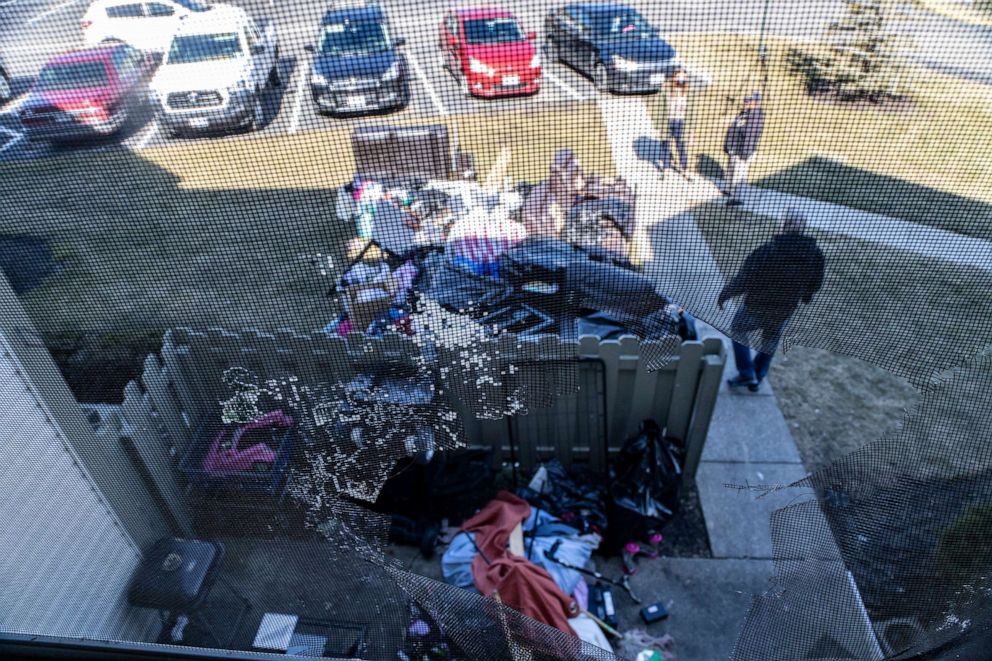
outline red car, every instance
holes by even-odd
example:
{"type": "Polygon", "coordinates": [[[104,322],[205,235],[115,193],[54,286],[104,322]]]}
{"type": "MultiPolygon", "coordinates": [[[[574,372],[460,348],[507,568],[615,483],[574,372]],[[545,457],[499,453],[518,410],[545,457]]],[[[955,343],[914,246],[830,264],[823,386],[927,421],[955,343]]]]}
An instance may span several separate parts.
{"type": "Polygon", "coordinates": [[[534,44],[536,34],[524,32],[519,22],[510,11],[499,8],[468,8],[451,11],[445,17],[440,27],[440,49],[443,66],[459,79],[463,94],[486,97],[535,93],[540,89],[541,67],[540,56],[534,44]]]}
{"type": "Polygon", "coordinates": [[[154,67],[152,60],[141,52],[122,43],[64,53],[45,64],[19,114],[21,123],[28,137],[33,139],[70,140],[91,137],[103,137],[115,134],[125,125],[133,110],[143,103],[147,97],[146,86],[154,67]]]}

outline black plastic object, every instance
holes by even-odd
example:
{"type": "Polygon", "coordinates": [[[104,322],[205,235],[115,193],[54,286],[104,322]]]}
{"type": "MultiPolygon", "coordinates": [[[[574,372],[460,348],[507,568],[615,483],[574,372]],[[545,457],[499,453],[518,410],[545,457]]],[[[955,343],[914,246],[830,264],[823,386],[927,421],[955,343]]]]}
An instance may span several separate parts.
{"type": "Polygon", "coordinates": [[[589,587],[589,611],[595,616],[611,627],[616,628],[619,624],[612,591],[610,586],[601,583],[597,583],[589,587]]]}
{"type": "Polygon", "coordinates": [[[516,333],[521,336],[535,335],[543,333],[550,333],[554,331],[556,326],[554,318],[527,304],[514,304],[494,311],[480,319],[480,323],[490,326],[494,326],[504,331],[516,333]]]}
{"type": "Polygon", "coordinates": [[[605,550],[615,552],[630,540],[647,539],[650,531],[658,531],[673,518],[679,509],[683,475],[682,466],[684,450],[680,442],[664,436],[655,420],[644,420],[641,425],[638,435],[627,440],[611,468],[612,483],[610,489],[610,529],[604,544],[605,550]]]}
{"type": "Polygon", "coordinates": [[[556,457],[543,464],[548,476],[541,493],[524,486],[517,490],[517,494],[535,506],[545,510],[584,534],[592,532],[603,534],[607,528],[606,503],[606,490],[602,479],[580,466],[573,466],[572,471],[567,471],[556,457]]]}
{"type": "Polygon", "coordinates": [[[128,593],[128,600],[131,605],[144,608],[173,611],[192,611],[198,608],[209,592],[224,555],[224,549],[220,543],[176,538],[164,538],[156,542],[147,552],[132,578],[128,593]]]}
{"type": "Polygon", "coordinates": [[[665,606],[662,602],[657,602],[644,607],[640,611],[640,615],[643,621],[647,624],[649,624],[666,619],[668,616],[668,612],[665,606]]]}

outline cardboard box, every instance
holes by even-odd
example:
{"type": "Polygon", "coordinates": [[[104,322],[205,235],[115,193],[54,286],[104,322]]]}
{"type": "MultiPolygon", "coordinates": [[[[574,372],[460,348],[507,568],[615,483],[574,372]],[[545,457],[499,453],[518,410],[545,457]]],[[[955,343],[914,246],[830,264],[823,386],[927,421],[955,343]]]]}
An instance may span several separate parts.
{"type": "Polygon", "coordinates": [[[343,296],[345,308],[352,323],[353,330],[357,332],[364,332],[374,320],[388,313],[397,292],[397,283],[391,274],[379,281],[353,285],[346,288],[343,296]]]}

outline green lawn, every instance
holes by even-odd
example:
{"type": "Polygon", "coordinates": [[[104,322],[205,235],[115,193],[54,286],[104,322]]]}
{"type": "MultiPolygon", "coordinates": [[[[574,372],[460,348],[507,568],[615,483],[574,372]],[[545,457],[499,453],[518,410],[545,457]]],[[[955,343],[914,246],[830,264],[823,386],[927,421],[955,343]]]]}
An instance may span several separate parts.
{"type": "MultiPolygon", "coordinates": [[[[345,264],[344,249],[355,228],[334,218],[334,188],[351,178],[354,166],[348,128],[280,136],[186,142],[136,153],[122,149],[0,164],[4,208],[0,221],[0,234],[45,238],[62,267],[20,299],[58,361],[78,396],[86,400],[111,400],[138,371],[145,354],[159,347],[163,331],[175,327],[317,331],[333,318],[340,307],[325,295],[345,264]]],[[[478,170],[485,174],[505,145],[512,150],[508,176],[534,181],[544,177],[556,149],[571,146],[590,170],[610,175],[614,168],[597,106],[588,104],[569,111],[462,115],[444,118],[457,135],[460,147],[475,154],[478,170]]]]}
{"type": "MultiPolygon", "coordinates": [[[[992,344],[992,302],[987,293],[992,285],[992,274],[841,236],[813,232],[827,259],[825,284],[810,306],[802,307],[790,323],[786,344],[802,345],[777,355],[769,377],[808,471],[822,468],[872,440],[895,433],[907,411],[912,411],[920,401],[920,394],[913,386],[928,388],[931,375],[946,377],[949,369],[968,361],[992,344]]],[[[695,211],[699,227],[725,277],[731,277],[749,252],[772,236],[778,224],[772,219],[709,205],[695,211]]],[[[929,403],[927,416],[944,416],[947,433],[932,441],[952,445],[966,430],[951,429],[969,421],[951,409],[961,403],[938,398],[929,403]]],[[[938,458],[933,466],[944,465],[938,458]]]]}
{"type": "MultiPolygon", "coordinates": [[[[810,306],[802,306],[789,324],[788,337],[795,343],[862,359],[925,387],[931,377],[968,360],[992,342],[992,299],[987,295],[992,286],[992,273],[831,233],[813,232],[827,260],[825,284],[810,306]]],[[[699,227],[725,277],[731,277],[749,252],[772,236],[778,227],[774,219],[726,209],[720,205],[706,205],[694,211],[699,227]]]]}
{"type": "MultiPolygon", "coordinates": [[[[918,68],[921,92],[914,106],[907,110],[877,110],[839,106],[809,98],[799,77],[789,74],[785,56],[795,42],[771,40],[767,85],[762,87],[762,73],[756,62],[756,38],[730,35],[682,34],[672,38],[686,62],[712,76],[712,85],[691,97],[690,126],[699,138],[692,155],[695,163],[705,174],[722,176],[722,137],[733,114],[739,109],[740,97],[751,89],[764,89],[767,123],[759,154],[750,172],[752,182],[786,192],[824,200],[984,238],[992,238],[992,153],[987,144],[987,136],[992,135],[992,88],[918,68]]],[[[645,101],[656,105],[654,97],[645,101]]]]}

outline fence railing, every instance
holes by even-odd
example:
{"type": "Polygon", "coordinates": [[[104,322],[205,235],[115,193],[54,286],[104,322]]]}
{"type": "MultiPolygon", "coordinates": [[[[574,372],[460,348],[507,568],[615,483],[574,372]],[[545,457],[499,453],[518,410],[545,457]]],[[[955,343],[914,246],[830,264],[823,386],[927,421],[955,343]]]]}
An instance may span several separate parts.
{"type": "MultiPolygon", "coordinates": [[[[471,402],[455,403],[469,447],[492,448],[494,463],[509,461],[512,452],[522,471],[531,470],[541,461],[556,455],[566,465],[578,460],[600,469],[608,451],[614,453],[644,418],[652,418],[687,446],[686,476],[692,480],[705,441],[726,358],[723,345],[718,339],[683,343],[671,361],[660,369],[649,371],[643,354],[650,348],[631,336],[604,341],[588,336],[572,342],[544,336],[522,350],[539,370],[543,359],[578,360],[578,391],[562,390],[549,408],[530,408],[526,414],[497,420],[480,420],[471,413],[471,402]]],[[[376,339],[354,334],[342,339],[319,333],[305,337],[288,331],[271,334],[250,331],[235,333],[214,329],[202,333],[179,328],[166,334],[160,356],[148,355],[141,378],[126,385],[122,411],[122,439],[178,527],[189,533],[190,519],[186,485],[177,467],[203,422],[221,417],[221,401],[231,396],[221,377],[231,367],[242,367],[256,374],[261,381],[295,378],[294,387],[314,386],[329,381],[348,382],[376,361],[392,357],[408,360],[420,352],[411,339],[397,335],[376,339]]]]}

